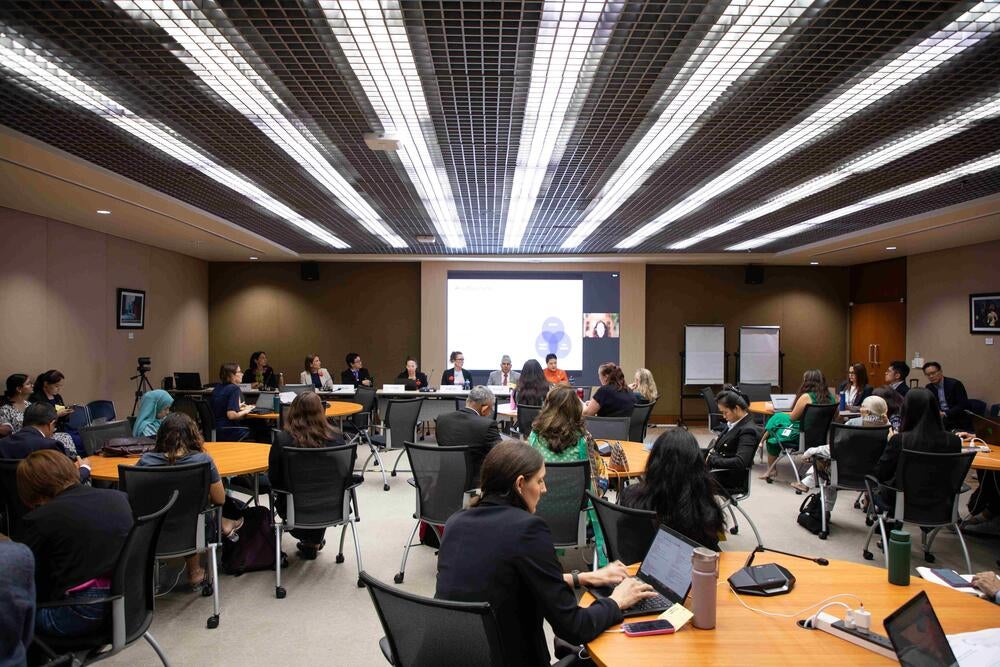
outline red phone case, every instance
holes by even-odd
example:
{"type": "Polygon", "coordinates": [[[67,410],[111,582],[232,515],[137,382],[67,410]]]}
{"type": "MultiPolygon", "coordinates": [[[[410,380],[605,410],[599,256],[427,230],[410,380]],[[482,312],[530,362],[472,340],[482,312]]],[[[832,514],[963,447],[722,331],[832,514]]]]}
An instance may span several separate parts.
{"type": "Polygon", "coordinates": [[[668,626],[664,628],[635,632],[631,632],[630,629],[634,624],[627,623],[623,625],[623,630],[625,635],[631,637],[647,636],[665,634],[671,634],[675,632],[675,628],[668,623],[668,626]]]}

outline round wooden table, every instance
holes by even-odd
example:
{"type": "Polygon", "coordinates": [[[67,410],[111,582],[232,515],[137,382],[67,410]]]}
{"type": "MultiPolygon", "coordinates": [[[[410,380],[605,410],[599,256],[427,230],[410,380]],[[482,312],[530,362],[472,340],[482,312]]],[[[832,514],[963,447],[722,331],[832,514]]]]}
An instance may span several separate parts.
{"type": "MultiPolygon", "coordinates": [[[[740,663],[758,665],[786,665],[802,663],[852,665],[890,665],[886,658],[820,631],[800,629],[795,621],[812,615],[819,606],[789,618],[771,617],[753,612],[743,607],[724,581],[743,565],[748,554],[744,552],[721,553],[716,626],[714,630],[699,630],[688,624],[675,634],[630,638],[619,632],[606,632],[587,645],[595,664],[604,666],[627,665],[696,664],[715,665],[740,663]]],[[[847,593],[859,596],[872,617],[872,630],[884,635],[883,619],[919,592],[925,589],[946,634],[952,634],[1000,626],[1000,605],[911,576],[909,587],[894,586],[887,582],[887,571],[883,568],[834,560],[826,567],[807,561],[765,552],[757,555],[755,564],[778,562],[794,574],[797,581],[791,594],[769,598],[740,596],[747,605],[774,613],[793,613],[836,594],[847,593]]],[[[837,599],[853,607],[858,605],[857,599],[843,597],[837,599]]],[[[834,606],[827,611],[841,618],[845,609],[834,606]]],[[[591,596],[585,593],[580,606],[592,604],[591,596]]],[[[653,619],[656,615],[627,619],[632,621],[653,619]]]]}
{"type": "Polygon", "coordinates": [[[974,459],[972,465],[973,469],[996,472],[1000,472],[1000,447],[989,445],[990,449],[990,453],[978,453],[974,459]]]}
{"type": "MultiPolygon", "coordinates": [[[[607,471],[609,478],[631,478],[638,477],[644,474],[649,456],[649,452],[645,448],[644,443],[628,441],[614,441],[619,443],[625,453],[628,463],[628,470],[625,472],[612,471],[609,466],[607,471]]],[[[613,441],[605,439],[594,439],[598,444],[613,441]]],[[[605,460],[606,464],[610,462],[610,458],[606,455],[605,460]]]]}
{"type": "MultiPolygon", "coordinates": [[[[331,401],[325,411],[326,418],[340,418],[358,413],[363,410],[363,406],[357,403],[338,401],[331,401]]],[[[278,418],[278,413],[274,412],[267,412],[269,413],[257,414],[250,413],[245,417],[248,419],[275,420],[278,418]]]]}
{"type": "MultiPolygon", "coordinates": [[[[270,445],[251,442],[205,442],[205,450],[212,458],[222,477],[228,477],[267,471],[270,445]]],[[[91,465],[91,478],[118,482],[118,465],[135,465],[139,457],[114,457],[93,456],[89,458],[91,465]]]]}
{"type": "Polygon", "coordinates": [[[502,418],[513,421],[517,419],[517,409],[513,407],[513,409],[508,406],[503,407],[499,407],[497,410],[497,417],[502,418]]]}
{"type": "Polygon", "coordinates": [[[775,411],[771,402],[769,401],[754,401],[750,403],[749,411],[754,414],[759,414],[768,416],[773,415],[775,411]]]}

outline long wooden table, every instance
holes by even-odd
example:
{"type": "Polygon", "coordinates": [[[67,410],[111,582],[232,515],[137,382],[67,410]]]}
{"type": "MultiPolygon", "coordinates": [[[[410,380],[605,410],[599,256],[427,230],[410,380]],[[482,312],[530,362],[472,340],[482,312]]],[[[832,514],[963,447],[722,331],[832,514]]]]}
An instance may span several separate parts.
{"type": "MultiPolygon", "coordinates": [[[[340,418],[361,412],[364,407],[360,404],[351,402],[335,401],[331,401],[325,411],[326,418],[340,418]]],[[[255,414],[251,413],[246,416],[247,419],[270,420],[276,420],[279,414],[275,412],[269,412],[267,413],[255,414]]]]}
{"type": "MultiPolygon", "coordinates": [[[[213,459],[222,477],[227,477],[268,471],[268,457],[271,445],[251,442],[207,442],[204,449],[213,459]]],[[[91,466],[91,477],[95,479],[118,482],[118,465],[135,465],[139,457],[113,457],[93,456],[89,458],[91,466]]]]}
{"type": "Polygon", "coordinates": [[[972,466],[973,469],[995,472],[1000,472],[1000,447],[989,445],[990,449],[990,453],[978,453],[973,461],[972,466]]]}
{"type": "MultiPolygon", "coordinates": [[[[644,474],[649,456],[649,452],[645,448],[644,443],[629,441],[616,441],[605,439],[595,439],[597,443],[610,442],[618,442],[622,447],[628,462],[628,470],[624,472],[612,471],[609,466],[607,471],[609,478],[633,478],[638,477],[644,474]]],[[[610,457],[604,457],[606,463],[610,463],[610,457]]]]}
{"type": "MultiPolygon", "coordinates": [[[[772,617],[753,612],[743,607],[724,581],[743,565],[748,554],[744,552],[721,553],[719,584],[717,591],[717,622],[714,630],[699,630],[689,624],[675,634],[630,638],[619,632],[607,632],[588,644],[590,655],[599,666],[665,665],[715,665],[742,664],[787,666],[793,664],[892,665],[886,658],[820,631],[800,629],[795,621],[812,615],[820,605],[789,618],[772,617]]],[[[741,596],[746,605],[773,613],[793,613],[836,594],[846,593],[858,596],[872,616],[872,630],[885,635],[881,620],[922,590],[926,591],[945,632],[950,634],[1000,626],[1000,607],[988,601],[913,577],[908,587],[889,585],[885,568],[833,560],[826,567],[807,561],[765,552],[757,555],[756,564],[776,562],[789,569],[796,577],[795,589],[789,594],[770,598],[741,596]]],[[[856,598],[837,598],[853,607],[859,606],[856,598]]],[[[830,607],[826,612],[843,616],[843,607],[830,607]]],[[[580,604],[587,607],[594,600],[586,593],[580,604]]],[[[650,620],[655,615],[627,620],[650,620]]]]}

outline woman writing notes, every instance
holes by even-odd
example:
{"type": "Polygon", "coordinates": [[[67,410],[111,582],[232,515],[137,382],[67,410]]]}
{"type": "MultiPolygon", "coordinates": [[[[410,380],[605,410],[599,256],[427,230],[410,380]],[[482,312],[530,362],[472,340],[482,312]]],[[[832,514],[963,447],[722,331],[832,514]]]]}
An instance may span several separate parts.
{"type": "Polygon", "coordinates": [[[397,376],[397,382],[401,382],[405,386],[407,390],[418,390],[428,387],[428,380],[427,375],[420,371],[417,361],[411,357],[407,357],[404,370],[397,376]]]}
{"type": "Polygon", "coordinates": [[[163,419],[167,416],[174,401],[173,397],[167,392],[163,390],[152,390],[143,395],[135,422],[133,426],[133,437],[156,437],[163,419]]]}

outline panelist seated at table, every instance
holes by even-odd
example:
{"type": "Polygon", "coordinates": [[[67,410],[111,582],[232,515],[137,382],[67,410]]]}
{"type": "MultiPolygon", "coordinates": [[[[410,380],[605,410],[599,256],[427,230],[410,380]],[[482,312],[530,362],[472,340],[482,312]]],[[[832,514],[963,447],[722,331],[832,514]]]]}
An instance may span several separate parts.
{"type": "Polygon", "coordinates": [[[967,412],[970,406],[968,396],[963,383],[959,380],[945,376],[940,363],[932,361],[924,364],[923,371],[929,383],[924,387],[934,393],[939,405],[939,409],[944,422],[944,427],[949,430],[958,429],[971,430],[971,421],[967,412]]]}
{"type": "Polygon", "coordinates": [[[90,480],[90,464],[87,458],[73,458],[67,454],[64,444],[54,438],[57,418],[55,409],[48,403],[32,403],[25,411],[22,422],[22,428],[14,434],[0,440],[0,459],[24,459],[35,451],[52,450],[67,458],[79,470],[78,477],[81,484],[90,480]]]}
{"type": "Polygon", "coordinates": [[[268,363],[267,354],[263,351],[256,351],[251,355],[250,360],[244,375],[246,379],[250,380],[252,389],[257,390],[277,389],[278,385],[278,377],[273,368],[268,363]]]}
{"type": "Polygon", "coordinates": [[[747,492],[748,475],[746,471],[752,467],[753,459],[759,445],[762,431],[748,411],[749,397],[735,386],[727,385],[725,389],[717,394],[715,398],[718,410],[727,423],[727,430],[717,437],[706,457],[707,468],[716,470],[713,475],[717,482],[731,493],[740,494],[747,492]]]}
{"type": "Polygon", "coordinates": [[[843,393],[844,397],[844,405],[849,409],[859,407],[864,399],[872,394],[873,388],[868,382],[868,375],[864,364],[860,363],[854,363],[848,369],[848,378],[837,388],[838,396],[843,393]]]}
{"type": "Polygon", "coordinates": [[[609,362],[599,366],[598,374],[601,385],[588,402],[584,409],[584,416],[615,417],[631,417],[636,401],[636,396],[626,384],[623,372],[620,367],[613,363],[609,362]]]}
{"type": "Polygon", "coordinates": [[[470,481],[473,489],[478,487],[479,475],[482,462],[491,449],[500,441],[501,437],[497,423],[490,415],[494,405],[494,396],[488,388],[480,385],[470,390],[464,406],[458,410],[440,415],[436,421],[436,441],[439,446],[470,446],[470,481]]]}
{"type": "Polygon", "coordinates": [[[464,369],[464,354],[460,351],[452,351],[449,356],[449,360],[453,367],[444,371],[441,378],[441,385],[450,385],[463,386],[468,382],[470,386],[473,380],[472,375],[469,371],[464,369]]]}
{"type": "Polygon", "coordinates": [[[501,358],[499,370],[495,370],[490,373],[487,384],[490,386],[509,386],[512,384],[516,384],[520,376],[520,372],[512,370],[512,363],[510,355],[504,354],[501,358]]]}
{"type": "Polygon", "coordinates": [[[911,370],[908,364],[900,360],[890,362],[884,374],[885,383],[902,396],[905,396],[909,388],[907,384],[907,378],[911,370]]]}
{"type": "Polygon", "coordinates": [[[165,390],[152,390],[143,395],[133,427],[133,437],[148,437],[155,438],[163,419],[167,416],[174,401],[173,397],[165,390]]]}
{"type": "Polygon", "coordinates": [[[545,359],[546,365],[544,371],[545,378],[551,385],[562,384],[569,384],[569,380],[565,371],[558,368],[558,359],[557,355],[553,353],[548,353],[545,359]]]}
{"type": "MultiPolygon", "coordinates": [[[[798,444],[802,420],[807,404],[829,404],[837,401],[829,389],[825,377],[819,369],[809,369],[803,373],[801,384],[790,412],[778,412],[769,418],[765,426],[765,430],[768,470],[771,470],[770,479],[774,478],[773,464],[780,453],[782,443],[798,444]]],[[[769,475],[765,473],[760,479],[768,479],[769,475]]]]}
{"type": "MultiPolygon", "coordinates": [[[[305,357],[304,362],[304,369],[300,374],[300,384],[311,384],[317,391],[330,391],[333,387],[333,383],[332,378],[328,370],[322,366],[322,362],[318,354],[310,354],[305,357]]],[[[353,384],[353,375],[352,373],[351,382],[346,384],[353,384]]]]}
{"type": "Polygon", "coordinates": [[[524,405],[541,406],[551,387],[545,377],[540,363],[534,359],[529,359],[524,364],[517,380],[515,391],[515,400],[517,404],[524,405]]]}
{"type": "Polygon", "coordinates": [[[371,387],[373,383],[369,370],[363,366],[363,362],[360,355],[355,352],[350,352],[345,356],[345,360],[347,367],[341,374],[341,384],[352,385],[356,388],[359,386],[371,387]]]}
{"type": "Polygon", "coordinates": [[[435,598],[454,601],[489,602],[497,620],[506,666],[538,666],[551,664],[542,620],[548,621],[557,637],[576,645],[589,642],[623,619],[622,610],[656,594],[650,585],[626,576],[623,564],[617,562],[598,570],[564,576],[554,548],[551,533],[545,521],[533,514],[545,489],[545,464],[539,452],[518,442],[501,442],[487,456],[482,466],[481,493],[473,507],[454,514],[446,524],[439,553],[435,598]],[[616,585],[611,595],[586,608],[578,607],[573,585],[616,585]]]}
{"type": "Polygon", "coordinates": [[[228,362],[221,365],[219,375],[222,384],[216,386],[208,398],[215,420],[217,429],[241,426],[240,422],[253,410],[254,406],[243,403],[241,391],[239,385],[243,380],[243,371],[236,362],[228,362]]]}
{"type": "Polygon", "coordinates": [[[426,374],[419,370],[419,366],[417,360],[409,356],[406,360],[404,370],[400,372],[396,379],[397,383],[403,384],[407,390],[418,390],[423,389],[429,386],[426,374]]]}

